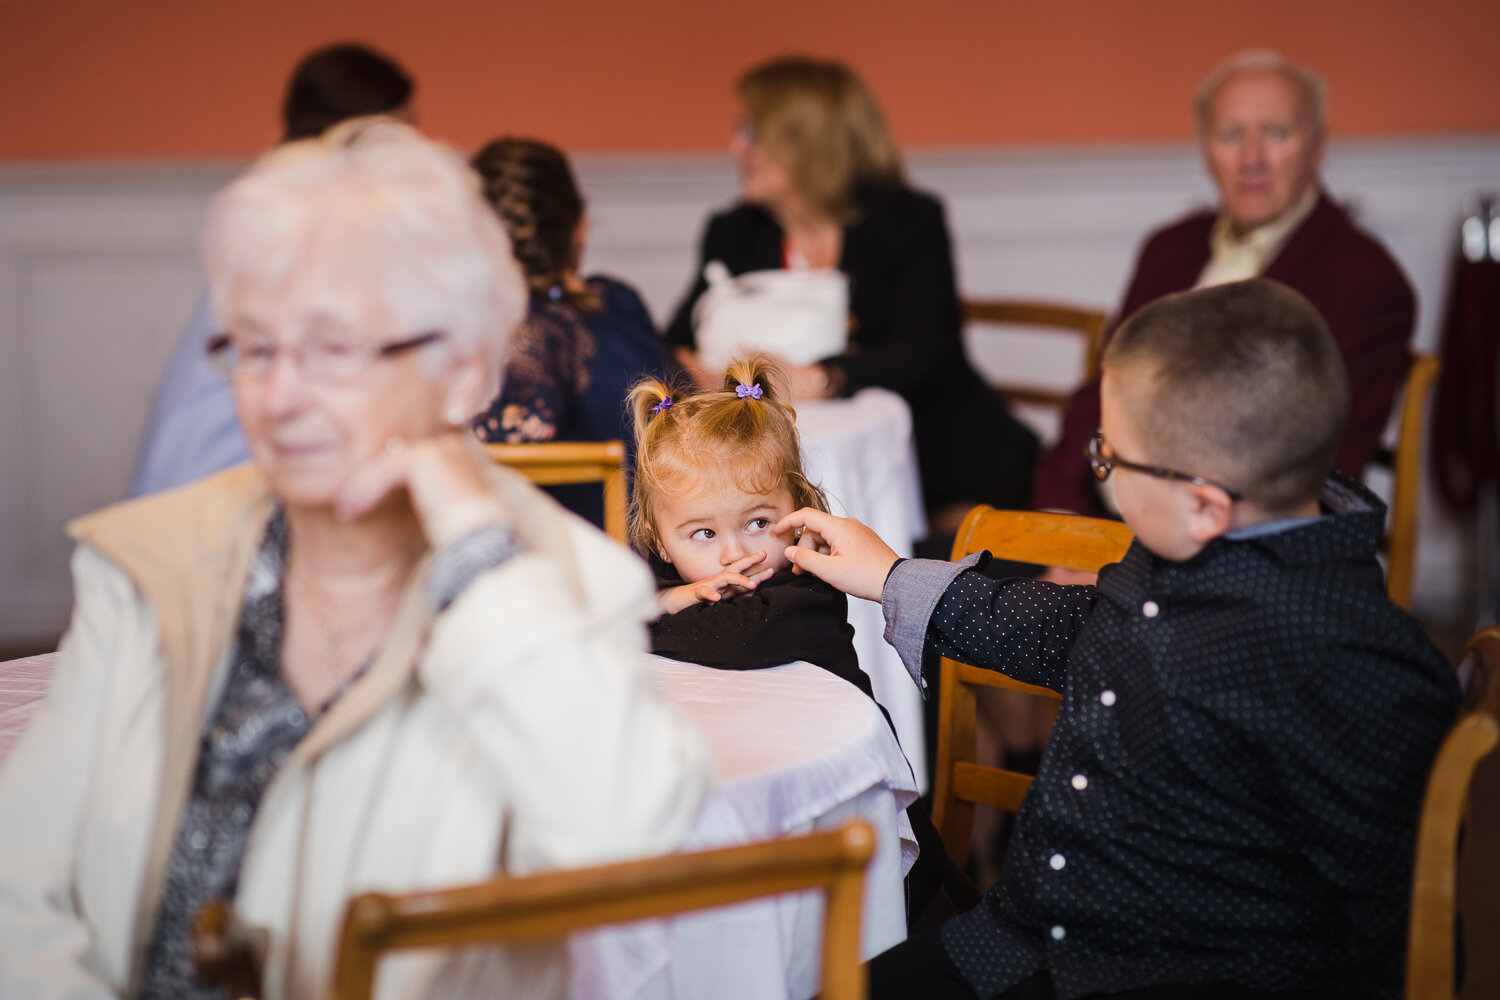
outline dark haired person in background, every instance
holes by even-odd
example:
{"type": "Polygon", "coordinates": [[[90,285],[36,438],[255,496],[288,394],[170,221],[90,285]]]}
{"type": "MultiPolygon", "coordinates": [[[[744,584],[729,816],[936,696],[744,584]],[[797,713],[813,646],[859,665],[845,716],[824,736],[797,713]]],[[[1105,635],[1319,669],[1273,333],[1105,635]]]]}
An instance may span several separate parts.
{"type": "Polygon", "coordinates": [[[359,44],[338,44],[319,49],[309,54],[298,64],[289,83],[283,104],[284,141],[318,136],[328,128],[349,118],[372,114],[385,114],[410,122],[415,119],[412,103],[414,82],[393,60],[359,44]]]}
{"type": "MultiPolygon", "coordinates": [[[[471,161],[482,180],[484,194],[505,225],[531,290],[528,313],[513,337],[502,376],[500,393],[475,421],[477,436],[487,442],[590,441],[621,439],[630,447],[633,433],[624,407],[627,391],[638,379],[665,375],[660,341],[653,323],[637,292],[623,282],[600,275],[581,277],[579,268],[588,230],[585,205],[568,160],[560,150],[540,141],[508,137],[489,142],[471,161]]],[[[574,511],[602,526],[602,502],[597,486],[552,487],[549,492],[574,511]]]]}
{"type": "MultiPolygon", "coordinates": [[[[169,357],[145,425],[127,495],[135,497],[174,487],[247,460],[249,451],[234,411],[229,385],[208,360],[206,345],[216,331],[205,294],[169,357]]],[[[414,81],[393,60],[359,44],[336,44],[306,54],[294,70],[282,103],[283,142],[317,136],[340,121],[364,115],[385,114],[411,122],[414,81]]]]}

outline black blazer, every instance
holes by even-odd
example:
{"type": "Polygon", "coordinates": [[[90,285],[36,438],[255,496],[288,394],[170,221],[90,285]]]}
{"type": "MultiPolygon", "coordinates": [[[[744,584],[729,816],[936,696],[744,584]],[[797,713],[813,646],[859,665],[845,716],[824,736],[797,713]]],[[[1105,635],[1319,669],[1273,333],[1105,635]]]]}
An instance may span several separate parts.
{"type": "MultiPolygon", "coordinates": [[[[858,200],[859,218],[844,229],[839,269],[850,278],[851,337],[848,354],[826,360],[843,368],[849,392],[872,385],[890,388],[913,402],[967,370],[960,341],[960,317],[949,237],[941,204],[935,198],[903,186],[870,190],[858,200]]],[[[707,287],[701,268],[707,261],[721,260],[733,274],[782,268],[784,232],[772,215],[760,206],[743,204],[711,218],[702,242],[698,274],[665,333],[668,344],[693,347],[692,310],[707,287]]]]}
{"type": "MultiPolygon", "coordinates": [[[[898,391],[910,405],[928,505],[960,500],[1019,507],[1029,495],[1029,474],[1036,441],[1011,416],[966,361],[961,339],[961,316],[948,229],[942,205],[935,197],[900,185],[867,188],[857,195],[858,218],[844,227],[839,269],[850,278],[851,335],[848,353],[823,361],[842,370],[847,394],[871,385],[898,391]],[[969,449],[974,438],[991,438],[986,461],[975,462],[969,449]]],[[[697,274],[664,334],[668,345],[696,347],[691,312],[708,285],[702,275],[704,263],[721,260],[732,274],[782,268],[785,233],[773,216],[762,207],[743,203],[711,218],[703,236],[697,274]]]]}

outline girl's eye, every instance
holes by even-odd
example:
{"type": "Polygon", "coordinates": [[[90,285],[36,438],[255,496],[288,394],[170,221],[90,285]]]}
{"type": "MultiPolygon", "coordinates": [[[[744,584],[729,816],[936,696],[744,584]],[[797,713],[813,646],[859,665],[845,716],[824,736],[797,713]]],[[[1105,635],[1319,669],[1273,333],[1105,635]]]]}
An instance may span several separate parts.
{"type": "Polygon", "coordinates": [[[769,527],[771,523],[768,518],[760,517],[751,520],[747,526],[748,529],[757,532],[762,531],[769,527]]]}
{"type": "Polygon", "coordinates": [[[701,528],[696,530],[689,536],[690,540],[701,541],[706,541],[710,540],[714,537],[714,533],[712,529],[705,528],[701,528]]]}

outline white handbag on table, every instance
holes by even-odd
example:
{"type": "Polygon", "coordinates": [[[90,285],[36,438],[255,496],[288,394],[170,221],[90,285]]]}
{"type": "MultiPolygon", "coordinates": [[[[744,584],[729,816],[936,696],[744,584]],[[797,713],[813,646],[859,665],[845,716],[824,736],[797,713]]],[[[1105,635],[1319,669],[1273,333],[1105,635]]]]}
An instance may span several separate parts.
{"type": "Polygon", "coordinates": [[[700,358],[710,369],[722,371],[730,361],[756,351],[772,354],[794,365],[807,365],[844,352],[848,337],[848,279],[841,271],[824,269],[764,270],[732,276],[722,261],[711,261],[703,268],[708,287],[693,309],[695,337],[700,358]]]}

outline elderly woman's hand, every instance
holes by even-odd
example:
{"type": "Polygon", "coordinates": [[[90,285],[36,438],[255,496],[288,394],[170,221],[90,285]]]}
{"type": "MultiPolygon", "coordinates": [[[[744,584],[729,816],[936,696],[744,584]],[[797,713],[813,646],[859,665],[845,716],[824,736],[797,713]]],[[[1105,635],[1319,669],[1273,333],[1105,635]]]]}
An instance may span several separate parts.
{"type": "Polygon", "coordinates": [[[335,504],[338,516],[351,521],[370,514],[391,496],[404,489],[432,548],[439,549],[482,525],[507,521],[505,510],[489,491],[484,472],[484,458],[472,447],[467,434],[457,431],[410,442],[391,437],[384,451],[358,468],[344,485],[335,504]]]}

